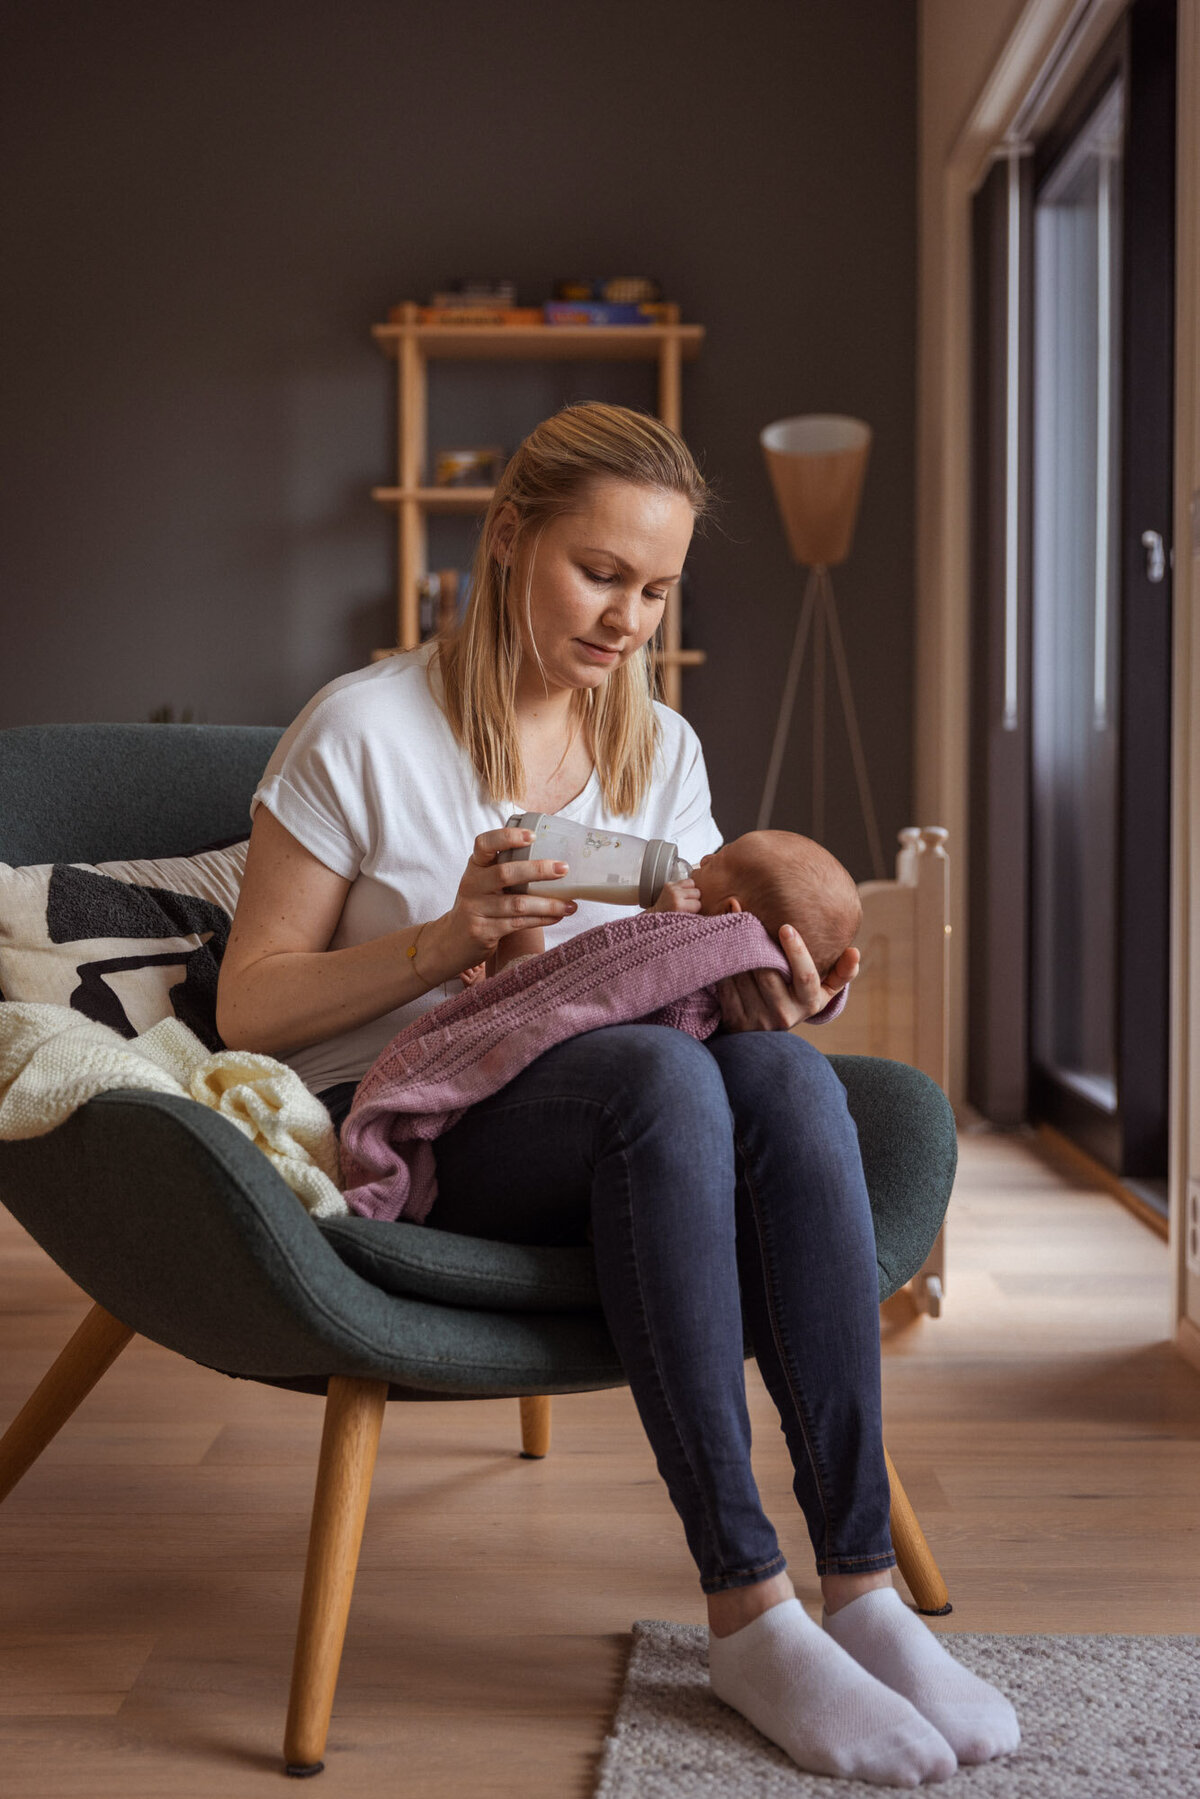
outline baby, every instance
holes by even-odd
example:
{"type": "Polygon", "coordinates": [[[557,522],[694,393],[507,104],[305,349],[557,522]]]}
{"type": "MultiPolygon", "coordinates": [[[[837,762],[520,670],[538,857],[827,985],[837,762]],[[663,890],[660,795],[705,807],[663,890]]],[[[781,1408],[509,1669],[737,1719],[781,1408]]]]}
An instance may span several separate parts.
{"type": "MultiPolygon", "coordinates": [[[[823,981],[832,971],[859,929],[863,909],[852,876],[831,854],[809,837],[778,830],[755,830],[704,856],[689,878],[665,885],[651,911],[711,914],[740,910],[753,913],[775,938],[786,922],[797,928],[823,981]]],[[[543,928],[537,926],[504,937],[486,967],[489,976],[525,957],[545,951],[543,928]]]]}

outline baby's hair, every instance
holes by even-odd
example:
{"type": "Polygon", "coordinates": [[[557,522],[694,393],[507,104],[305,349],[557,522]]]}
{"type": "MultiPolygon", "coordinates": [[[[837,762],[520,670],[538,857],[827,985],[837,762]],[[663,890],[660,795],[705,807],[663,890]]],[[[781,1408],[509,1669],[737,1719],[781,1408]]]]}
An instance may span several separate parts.
{"type": "Polygon", "coordinates": [[[831,972],[859,929],[862,917],[861,901],[854,879],[830,852],[808,837],[787,831],[757,830],[737,839],[727,847],[737,866],[736,880],[728,878],[729,893],[735,893],[744,910],[752,912],[776,939],[783,924],[791,923],[799,930],[823,980],[831,972]]]}

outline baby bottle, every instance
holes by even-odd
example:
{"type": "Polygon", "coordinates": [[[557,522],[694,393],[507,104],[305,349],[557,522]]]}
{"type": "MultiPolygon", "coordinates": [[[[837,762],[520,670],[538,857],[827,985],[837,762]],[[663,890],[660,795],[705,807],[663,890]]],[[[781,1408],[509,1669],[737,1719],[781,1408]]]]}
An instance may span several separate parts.
{"type": "Polygon", "coordinates": [[[648,907],[654,904],[666,883],[688,877],[692,867],[678,856],[676,844],[660,839],[648,840],[578,823],[561,816],[529,812],[508,818],[507,825],[532,831],[533,842],[504,852],[504,860],[556,860],[568,863],[568,873],[552,881],[528,883],[521,891],[612,904],[648,907]]]}

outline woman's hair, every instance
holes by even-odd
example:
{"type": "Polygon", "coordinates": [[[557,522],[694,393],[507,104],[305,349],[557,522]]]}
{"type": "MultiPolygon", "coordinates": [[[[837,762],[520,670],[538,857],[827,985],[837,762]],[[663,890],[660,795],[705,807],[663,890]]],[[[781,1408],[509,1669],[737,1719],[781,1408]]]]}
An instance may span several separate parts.
{"type": "MultiPolygon", "coordinates": [[[[531,585],[538,542],[548,523],[578,506],[590,482],[606,477],[682,496],[699,521],[709,510],[710,493],[687,447],[671,429],[648,414],[605,403],[569,405],[541,424],[519,445],[499,480],[482,527],[472,569],[467,616],[440,639],[438,647],[448,721],[492,799],[523,796],[525,776],[512,706],[522,654],[521,619],[532,644],[531,585]],[[501,557],[497,523],[505,508],[513,508],[516,525],[501,557]],[[530,546],[523,593],[510,578],[525,545],[530,546]]],[[[656,739],[650,643],[612,672],[597,689],[580,690],[573,698],[609,809],[619,816],[635,812],[650,782],[656,739]]]]}

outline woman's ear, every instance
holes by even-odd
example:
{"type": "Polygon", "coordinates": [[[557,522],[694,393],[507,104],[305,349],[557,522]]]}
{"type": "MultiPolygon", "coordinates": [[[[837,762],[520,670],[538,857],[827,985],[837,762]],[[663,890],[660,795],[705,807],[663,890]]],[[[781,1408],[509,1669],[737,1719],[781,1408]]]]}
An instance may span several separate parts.
{"type": "Polygon", "coordinates": [[[517,509],[510,500],[500,508],[493,523],[489,548],[491,553],[501,565],[506,568],[510,565],[518,520],[517,509]]]}

